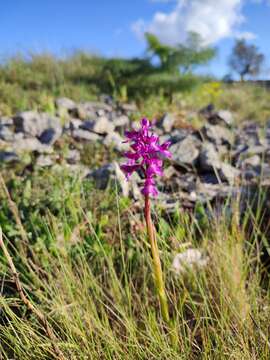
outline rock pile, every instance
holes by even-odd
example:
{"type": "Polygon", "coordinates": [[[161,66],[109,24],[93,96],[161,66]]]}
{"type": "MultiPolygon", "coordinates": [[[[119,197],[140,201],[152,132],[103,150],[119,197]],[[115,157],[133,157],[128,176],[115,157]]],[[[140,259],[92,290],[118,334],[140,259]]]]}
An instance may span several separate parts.
{"type": "MultiPolygon", "coordinates": [[[[178,128],[176,118],[171,114],[166,114],[157,122],[156,126],[162,142],[168,140],[172,142],[171,151],[173,156],[165,170],[165,175],[158,185],[160,190],[164,205],[167,209],[174,208],[176,200],[186,207],[193,207],[197,201],[204,203],[219,198],[225,198],[235,190],[235,185],[240,183],[244,185],[259,182],[268,186],[270,182],[270,122],[263,127],[251,121],[244,122],[239,126],[235,124],[232,113],[228,111],[215,111],[214,107],[210,105],[200,111],[200,115],[204,120],[204,124],[199,130],[191,127],[178,128]]],[[[136,106],[131,104],[117,105],[108,98],[101,102],[86,102],[78,104],[67,98],[56,99],[56,114],[39,113],[35,111],[27,111],[17,114],[12,118],[0,117],[0,164],[12,164],[20,161],[25,153],[35,153],[35,166],[46,167],[54,165],[58,157],[56,144],[64,137],[70,138],[73,143],[99,143],[109,150],[113,149],[119,153],[119,162],[121,162],[121,152],[126,150],[127,144],[122,142],[124,130],[131,127],[130,115],[136,111],[136,106]]],[[[143,181],[138,174],[131,182],[127,183],[117,163],[107,164],[98,169],[91,169],[83,168],[80,164],[80,152],[70,145],[64,160],[72,169],[83,169],[84,176],[93,179],[98,188],[105,189],[111,181],[116,179],[124,195],[131,195],[136,199],[140,199],[139,185],[143,181]]]]}

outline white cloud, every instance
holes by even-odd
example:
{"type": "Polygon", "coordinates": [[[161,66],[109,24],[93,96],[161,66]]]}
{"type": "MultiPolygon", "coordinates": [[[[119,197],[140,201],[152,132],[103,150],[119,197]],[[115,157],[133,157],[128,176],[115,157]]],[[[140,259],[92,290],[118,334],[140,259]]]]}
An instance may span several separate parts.
{"type": "Polygon", "coordinates": [[[240,36],[251,39],[256,36],[249,32],[239,32],[239,26],[246,20],[242,14],[242,7],[245,0],[178,0],[172,11],[167,13],[158,11],[148,23],[141,18],[132,25],[132,29],[138,36],[142,37],[145,31],[151,32],[158,36],[161,41],[168,44],[173,45],[184,42],[186,39],[188,32],[196,32],[201,35],[204,45],[212,45],[224,38],[231,37],[240,36]]]}
{"type": "Polygon", "coordinates": [[[147,29],[145,21],[143,19],[139,19],[131,25],[131,29],[136,35],[139,39],[143,39],[144,38],[144,34],[147,29]]]}
{"type": "Polygon", "coordinates": [[[251,32],[245,31],[241,32],[242,31],[238,32],[235,32],[235,37],[238,39],[253,40],[257,38],[257,35],[251,32]]]}

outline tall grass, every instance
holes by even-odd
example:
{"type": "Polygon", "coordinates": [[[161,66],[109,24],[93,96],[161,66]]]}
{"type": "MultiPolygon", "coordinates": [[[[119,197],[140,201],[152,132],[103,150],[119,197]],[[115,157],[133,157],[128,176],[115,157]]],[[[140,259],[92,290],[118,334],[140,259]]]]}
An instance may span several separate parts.
{"type": "MultiPolygon", "coordinates": [[[[178,348],[172,347],[167,330],[162,321],[151,275],[151,260],[143,222],[129,201],[122,198],[112,189],[105,193],[97,192],[88,184],[63,174],[58,176],[48,173],[45,182],[43,175],[36,174],[26,202],[22,188],[9,183],[13,198],[16,202],[31,243],[31,247],[36,256],[34,265],[13,246],[21,239],[4,198],[1,204],[1,223],[6,235],[5,241],[17,264],[25,290],[38,308],[48,315],[48,321],[54,329],[58,339],[58,345],[68,359],[270,359],[269,336],[269,280],[262,279],[261,246],[259,232],[259,219],[246,210],[245,221],[239,216],[236,202],[232,218],[227,218],[228,210],[201,221],[197,216],[179,212],[163,220],[157,203],[155,216],[171,314],[174,318],[179,338],[178,348]],[[210,260],[205,269],[189,270],[178,276],[171,269],[172,257],[187,246],[200,247],[207,253],[210,260]],[[247,237],[246,228],[252,218],[254,234],[247,237]],[[44,189],[36,193],[42,181],[44,189]]],[[[33,315],[26,310],[18,298],[3,257],[1,263],[1,295],[0,351],[2,359],[55,359],[52,347],[43,330],[33,315]]]]}

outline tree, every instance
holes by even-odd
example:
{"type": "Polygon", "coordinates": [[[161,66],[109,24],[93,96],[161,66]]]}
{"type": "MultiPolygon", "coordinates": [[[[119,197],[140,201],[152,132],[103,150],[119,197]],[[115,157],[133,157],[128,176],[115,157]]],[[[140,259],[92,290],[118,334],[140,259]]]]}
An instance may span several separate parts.
{"type": "Polygon", "coordinates": [[[179,44],[175,46],[170,46],[163,43],[152,33],[146,33],[145,36],[147,43],[147,52],[150,62],[153,67],[153,73],[143,80],[146,88],[160,90],[171,100],[174,92],[189,89],[195,84],[198,78],[192,74],[192,71],[196,66],[204,64],[210,61],[214,56],[216,52],[214,48],[202,46],[200,36],[195,33],[189,33],[187,40],[184,44],[179,44]],[[152,60],[158,58],[158,63],[154,65],[152,60]]]}
{"type": "Polygon", "coordinates": [[[201,40],[200,36],[196,33],[190,32],[188,36],[187,40],[185,44],[180,44],[174,47],[161,43],[159,39],[155,35],[150,33],[146,33],[145,35],[147,43],[147,50],[148,54],[152,57],[158,57],[159,61],[159,66],[162,71],[166,71],[172,73],[179,73],[179,71],[183,73],[189,72],[196,66],[204,64],[210,61],[214,57],[216,52],[214,48],[201,46],[201,40]]]}
{"type": "Polygon", "coordinates": [[[258,47],[252,44],[248,44],[244,39],[239,39],[241,40],[237,40],[232,50],[232,53],[229,59],[229,65],[233,71],[237,72],[240,76],[241,81],[245,81],[244,80],[247,75],[255,76],[261,72],[262,65],[264,61],[264,54],[260,53],[258,47]]]}

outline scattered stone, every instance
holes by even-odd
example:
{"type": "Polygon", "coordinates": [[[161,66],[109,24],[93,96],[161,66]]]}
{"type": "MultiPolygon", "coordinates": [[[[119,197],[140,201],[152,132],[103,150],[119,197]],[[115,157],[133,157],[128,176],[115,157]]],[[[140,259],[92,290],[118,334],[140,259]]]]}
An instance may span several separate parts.
{"type": "Polygon", "coordinates": [[[0,151],[0,163],[8,163],[19,162],[20,160],[18,156],[15,152],[7,151],[0,151]]]}
{"type": "Polygon", "coordinates": [[[73,100],[63,97],[63,98],[56,99],[55,104],[57,111],[57,115],[62,118],[65,118],[70,115],[77,116],[79,115],[79,111],[78,106],[73,100]]]}
{"type": "MultiPolygon", "coordinates": [[[[160,199],[164,200],[164,206],[169,212],[173,212],[179,206],[192,209],[198,201],[202,203],[222,201],[229,196],[234,188],[235,179],[239,179],[241,184],[248,185],[257,183],[270,184],[270,122],[263,128],[251,120],[239,126],[235,126],[232,113],[224,110],[218,111],[211,104],[199,112],[208,121],[201,129],[195,130],[191,128],[175,128],[175,117],[167,112],[157,123],[156,131],[160,136],[160,142],[170,141],[172,145],[169,149],[172,153],[172,159],[169,167],[165,168],[165,174],[161,181],[157,180],[157,185],[160,191],[160,199]]],[[[66,167],[72,174],[92,178],[98,188],[105,189],[109,183],[117,182],[121,191],[125,196],[130,195],[139,202],[143,199],[140,191],[143,181],[143,175],[135,173],[128,183],[118,164],[114,163],[106,165],[89,173],[88,169],[80,163],[80,153],[83,149],[83,142],[98,142],[105,147],[108,151],[112,148],[121,153],[129,149],[129,144],[124,142],[123,136],[124,130],[130,127],[131,120],[129,114],[137,110],[135,105],[115,103],[111,98],[103,97],[103,102],[90,101],[78,104],[67,98],[60,98],[56,100],[56,112],[61,118],[34,111],[24,111],[11,118],[0,117],[0,162],[4,164],[19,161],[24,162],[23,152],[29,153],[35,152],[37,166],[52,166],[60,169],[66,167]],[[56,153],[52,156],[47,156],[54,151],[52,147],[64,132],[70,150],[66,154],[63,150],[64,161],[56,165],[57,151],[62,148],[62,141],[54,147],[56,153]]],[[[132,123],[132,127],[137,128],[140,123],[132,123]]]]}
{"type": "Polygon", "coordinates": [[[69,123],[66,124],[66,128],[72,130],[79,129],[80,127],[83,123],[83,121],[79,119],[75,118],[71,119],[69,123]]]}
{"type": "Polygon", "coordinates": [[[84,140],[91,141],[95,142],[101,140],[101,137],[97,134],[81,129],[76,129],[72,131],[72,137],[78,140],[84,140]]]}
{"type": "Polygon", "coordinates": [[[77,107],[76,103],[72,100],[68,98],[62,97],[64,98],[60,98],[56,99],[55,104],[58,110],[59,109],[61,113],[61,110],[64,110],[68,112],[73,110],[77,107]]]}
{"type": "Polygon", "coordinates": [[[59,118],[50,116],[45,113],[40,114],[34,111],[25,111],[27,112],[22,112],[16,115],[14,118],[15,132],[22,132],[26,134],[31,136],[38,137],[47,129],[53,128],[57,131],[61,127],[59,118]]]}
{"type": "Polygon", "coordinates": [[[172,153],[172,159],[176,164],[183,165],[195,165],[195,163],[198,158],[200,152],[199,151],[200,143],[198,139],[194,136],[189,134],[186,138],[179,142],[171,146],[170,150],[172,153]]]}
{"type": "Polygon", "coordinates": [[[62,134],[62,128],[60,127],[56,128],[51,128],[44,130],[40,136],[39,137],[40,142],[43,144],[52,145],[59,139],[62,134]]]}
{"type": "Polygon", "coordinates": [[[235,181],[236,178],[240,175],[240,171],[229,164],[225,163],[222,163],[220,168],[219,175],[221,180],[224,181],[228,181],[229,184],[233,185],[235,181]]]}
{"type": "Polygon", "coordinates": [[[160,120],[157,124],[157,126],[163,130],[167,133],[171,132],[175,123],[175,119],[173,115],[169,113],[166,113],[160,120]]]}
{"type": "Polygon", "coordinates": [[[115,132],[112,132],[107,135],[106,136],[103,141],[103,144],[108,147],[112,147],[118,151],[121,152],[127,151],[129,148],[129,144],[125,142],[124,141],[124,140],[119,133],[115,132]]]}
{"type": "Polygon", "coordinates": [[[234,138],[233,133],[228,129],[222,126],[218,125],[212,125],[206,124],[201,131],[202,135],[208,140],[212,142],[218,146],[221,145],[226,145],[230,146],[233,144],[234,138]]]}
{"type": "Polygon", "coordinates": [[[0,126],[3,126],[8,127],[13,126],[13,119],[8,117],[1,117],[0,120],[0,126]]]}
{"type": "Polygon", "coordinates": [[[115,117],[111,119],[117,131],[121,130],[122,128],[126,128],[129,124],[129,119],[127,115],[120,115],[122,116],[115,117]]]}
{"type": "Polygon", "coordinates": [[[224,123],[228,126],[232,126],[234,124],[234,120],[233,116],[231,112],[227,110],[221,110],[217,112],[217,116],[220,120],[224,121],[224,123]]]}
{"type": "Polygon", "coordinates": [[[93,121],[84,121],[80,126],[79,125],[80,129],[86,130],[90,132],[93,132],[97,134],[102,135],[111,133],[114,129],[114,124],[107,119],[106,117],[102,116],[103,117],[99,117],[97,120],[93,121]]]}
{"type": "Polygon", "coordinates": [[[8,142],[13,142],[14,140],[14,133],[10,128],[6,126],[1,126],[0,124],[0,139],[8,142]]]}
{"type": "Polygon", "coordinates": [[[80,160],[80,152],[78,150],[74,149],[69,149],[65,157],[66,161],[70,164],[75,164],[79,162],[80,160]]]}
{"type": "Polygon", "coordinates": [[[36,166],[41,167],[48,167],[53,165],[54,163],[53,159],[50,156],[46,155],[39,155],[36,160],[36,166]]]}
{"type": "Polygon", "coordinates": [[[212,116],[213,116],[215,108],[215,106],[211,103],[199,110],[199,114],[203,116],[207,119],[208,119],[212,116]]]}
{"type": "Polygon", "coordinates": [[[14,144],[13,145],[13,150],[16,152],[33,152],[35,151],[39,153],[45,153],[49,154],[53,152],[53,150],[51,146],[43,144],[41,144],[37,138],[24,138],[19,140],[14,144]]]}
{"type": "Polygon", "coordinates": [[[200,182],[197,187],[197,200],[202,204],[208,203],[209,202],[218,197],[227,198],[229,195],[231,191],[231,186],[223,184],[218,183],[200,182]]]}
{"type": "Polygon", "coordinates": [[[215,125],[225,125],[231,127],[234,123],[233,115],[230,111],[226,110],[215,111],[215,108],[213,104],[209,104],[209,105],[203,108],[199,111],[199,114],[205,117],[210,124],[215,125]]]}
{"type": "Polygon", "coordinates": [[[82,104],[85,110],[88,111],[94,111],[96,112],[101,110],[105,111],[101,114],[104,114],[104,112],[111,112],[113,110],[112,106],[108,104],[103,102],[87,101],[82,104]]]}
{"type": "Polygon", "coordinates": [[[91,172],[87,175],[87,178],[92,178],[95,182],[96,187],[101,190],[105,190],[108,187],[109,183],[113,183],[116,181],[120,188],[124,196],[128,196],[129,194],[129,182],[127,182],[125,175],[120,168],[118,164],[119,163],[114,162],[106,165],[98,169],[91,172]]]}
{"type": "Polygon", "coordinates": [[[128,113],[132,113],[137,111],[138,110],[136,104],[134,103],[129,103],[124,104],[121,104],[120,109],[121,107],[122,111],[128,114],[128,113]]]}
{"type": "Polygon", "coordinates": [[[244,168],[249,167],[254,167],[259,166],[260,162],[261,164],[261,159],[258,155],[254,155],[252,156],[247,158],[243,160],[241,165],[243,169],[244,168]]]}
{"type": "Polygon", "coordinates": [[[221,163],[219,155],[215,147],[212,143],[207,142],[203,144],[200,154],[199,159],[199,168],[202,173],[207,172],[211,172],[220,169],[221,165],[221,163]]]}

